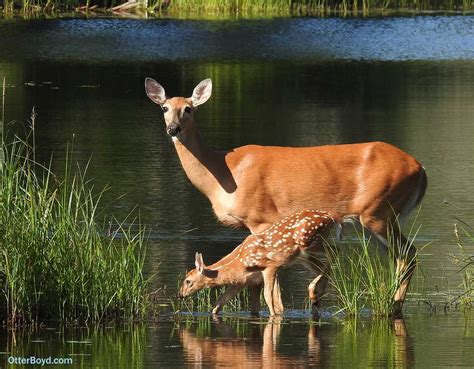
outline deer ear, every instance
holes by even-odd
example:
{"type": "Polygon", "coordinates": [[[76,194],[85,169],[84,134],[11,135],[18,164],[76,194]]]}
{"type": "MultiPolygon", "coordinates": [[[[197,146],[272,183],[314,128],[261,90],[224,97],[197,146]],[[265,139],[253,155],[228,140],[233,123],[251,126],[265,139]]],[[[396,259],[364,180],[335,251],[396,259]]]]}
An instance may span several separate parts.
{"type": "Polygon", "coordinates": [[[147,94],[148,97],[154,102],[160,106],[164,104],[167,98],[166,97],[165,89],[156,81],[155,80],[150,78],[146,78],[145,81],[145,90],[147,94]]]}
{"type": "Polygon", "coordinates": [[[194,88],[193,93],[191,99],[193,106],[196,107],[203,104],[211,97],[212,89],[212,82],[210,78],[209,78],[202,81],[194,88]]]}
{"type": "Polygon", "coordinates": [[[195,264],[196,268],[200,274],[204,274],[203,273],[205,269],[205,266],[203,260],[202,254],[200,253],[196,253],[195,256],[195,264]]]}

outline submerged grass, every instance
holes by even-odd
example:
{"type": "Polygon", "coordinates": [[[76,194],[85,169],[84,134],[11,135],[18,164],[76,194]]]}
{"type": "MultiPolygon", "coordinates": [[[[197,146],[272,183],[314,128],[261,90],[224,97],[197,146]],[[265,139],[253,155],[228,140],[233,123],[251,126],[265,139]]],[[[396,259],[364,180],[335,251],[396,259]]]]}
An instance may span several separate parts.
{"type": "Polygon", "coordinates": [[[121,221],[110,235],[104,235],[96,219],[98,215],[98,207],[103,191],[95,194],[83,171],[73,168],[71,154],[67,155],[64,165],[64,177],[61,181],[49,170],[34,161],[34,148],[23,141],[17,140],[12,144],[2,147],[5,159],[0,164],[0,317],[4,323],[14,326],[25,324],[36,324],[47,319],[58,319],[63,322],[97,322],[114,319],[127,320],[139,319],[145,317],[148,301],[148,281],[142,273],[145,254],[144,229],[121,221]]]}

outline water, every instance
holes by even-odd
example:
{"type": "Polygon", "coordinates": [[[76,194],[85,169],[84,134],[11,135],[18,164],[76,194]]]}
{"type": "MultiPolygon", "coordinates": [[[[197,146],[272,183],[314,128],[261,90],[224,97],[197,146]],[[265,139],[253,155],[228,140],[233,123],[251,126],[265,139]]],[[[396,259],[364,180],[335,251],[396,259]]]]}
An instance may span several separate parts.
{"type": "MultiPolygon", "coordinates": [[[[83,165],[93,156],[88,173],[98,188],[110,184],[102,209],[123,217],[138,203],[143,221],[151,230],[146,271],[157,273],[152,287],[167,285],[172,294],[179,275],[193,266],[194,253],[201,250],[209,264],[232,249],[246,234],[245,230],[228,230],[217,223],[207,200],[192,187],[185,177],[170,139],[165,134],[161,111],[144,95],[143,78],[152,77],[164,85],[169,95],[189,96],[197,82],[211,76],[214,84],[213,96],[196,114],[197,125],[209,146],[226,149],[251,143],[300,146],[384,140],[414,155],[427,169],[429,185],[417,223],[422,225],[418,245],[433,242],[420,256],[421,272],[416,277],[406,310],[409,348],[401,350],[394,330],[381,330],[368,322],[354,332],[328,318],[329,324],[317,328],[321,343],[309,349],[308,323],[296,313],[281,327],[277,347],[269,351],[265,339],[266,324],[230,323],[229,329],[209,323],[211,329],[194,332],[194,323],[182,333],[182,325],[167,319],[151,327],[89,331],[48,332],[22,333],[15,349],[5,342],[6,351],[18,350],[26,355],[43,352],[80,353],[76,362],[93,367],[154,367],[158,364],[178,367],[201,362],[206,368],[219,365],[211,359],[267,364],[266,357],[276,366],[303,366],[315,358],[314,365],[333,367],[356,362],[363,366],[468,366],[472,361],[472,319],[459,313],[428,315],[424,306],[417,303],[421,293],[441,304],[447,297],[436,295],[437,291],[456,293],[461,277],[448,255],[458,251],[452,229],[457,217],[472,224],[474,199],[470,186],[474,179],[474,104],[474,16],[459,17],[424,17],[353,19],[323,19],[301,18],[264,20],[212,21],[77,19],[36,20],[0,20],[0,77],[7,77],[6,119],[26,121],[33,105],[38,113],[36,124],[38,157],[46,162],[52,153],[58,160],[64,156],[67,141],[74,137],[74,154],[83,165]],[[383,341],[366,352],[365,342],[378,342],[377,334],[383,334],[383,341]],[[92,340],[84,348],[66,341],[92,340]],[[37,336],[49,343],[32,342],[37,336]]],[[[298,309],[302,305],[309,274],[296,267],[283,272],[284,301],[298,309]]],[[[21,130],[19,122],[11,129],[21,130]]]]}

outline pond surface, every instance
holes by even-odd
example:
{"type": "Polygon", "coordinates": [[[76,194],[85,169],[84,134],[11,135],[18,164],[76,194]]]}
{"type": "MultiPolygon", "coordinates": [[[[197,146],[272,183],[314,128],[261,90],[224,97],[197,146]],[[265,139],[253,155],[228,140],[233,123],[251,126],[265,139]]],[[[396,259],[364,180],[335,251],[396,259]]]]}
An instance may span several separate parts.
{"type": "Polygon", "coordinates": [[[183,318],[179,320],[163,319],[155,326],[140,326],[119,328],[107,327],[96,329],[45,329],[35,332],[2,335],[0,342],[10,356],[16,357],[59,358],[73,358],[72,364],[65,366],[71,368],[111,368],[116,369],[165,367],[170,368],[197,367],[202,368],[224,367],[233,368],[300,368],[313,367],[336,368],[422,368],[471,367],[474,360],[473,343],[473,320],[455,311],[447,315],[430,316],[423,313],[407,317],[404,321],[333,321],[318,323],[303,319],[288,318],[282,321],[278,320],[235,318],[226,317],[219,320],[213,320],[208,317],[183,318]]]}
{"type": "MultiPolygon", "coordinates": [[[[144,77],[152,77],[164,85],[169,95],[189,96],[197,82],[211,76],[214,87],[212,98],[196,114],[196,122],[207,144],[224,149],[249,144],[304,146],[381,140],[394,144],[416,157],[427,169],[429,185],[417,223],[422,226],[417,245],[431,243],[420,256],[420,271],[414,281],[406,310],[407,337],[401,339],[394,327],[364,321],[356,328],[327,319],[330,324],[319,326],[309,325],[305,319],[291,317],[282,324],[254,324],[245,319],[222,324],[163,321],[153,327],[84,331],[21,333],[12,347],[12,337],[4,340],[5,351],[29,355],[46,353],[77,354],[86,367],[116,367],[197,366],[211,367],[223,364],[245,366],[327,366],[422,367],[469,366],[474,362],[471,314],[452,313],[429,316],[425,308],[417,304],[420,294],[441,304],[458,291],[461,276],[449,256],[458,251],[453,229],[457,217],[470,224],[474,223],[474,123],[474,16],[429,16],[399,18],[335,19],[300,18],[263,20],[213,21],[78,19],[35,20],[0,20],[0,75],[7,78],[6,120],[27,121],[33,105],[38,113],[36,124],[38,158],[47,162],[52,152],[58,163],[64,156],[67,144],[74,136],[74,153],[83,165],[93,156],[88,173],[98,187],[111,186],[103,202],[104,211],[123,217],[138,203],[142,220],[151,229],[147,266],[148,273],[157,273],[152,286],[158,288],[166,285],[173,294],[179,275],[192,267],[195,251],[202,251],[209,264],[229,251],[245,237],[246,231],[226,229],[218,224],[206,199],[186,179],[170,139],[165,134],[161,110],[147,99],[143,86],[144,77]],[[87,341],[83,346],[68,341],[87,341]]],[[[286,304],[302,306],[309,275],[297,267],[284,271],[282,279],[286,304]]]]}

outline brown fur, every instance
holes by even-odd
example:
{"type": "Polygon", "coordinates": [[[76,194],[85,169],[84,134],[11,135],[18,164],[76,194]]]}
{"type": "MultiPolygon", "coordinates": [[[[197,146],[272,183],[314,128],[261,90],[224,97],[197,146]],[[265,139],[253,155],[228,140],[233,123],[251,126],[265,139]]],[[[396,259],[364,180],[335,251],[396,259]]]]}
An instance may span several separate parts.
{"type": "MultiPolygon", "coordinates": [[[[226,151],[218,151],[208,148],[204,143],[194,123],[194,112],[196,107],[206,102],[210,96],[212,83],[208,80],[202,81],[195,89],[191,98],[167,98],[162,86],[148,78],[145,83],[148,96],[156,103],[169,109],[164,115],[167,128],[172,124],[181,126],[181,132],[173,140],[183,168],[193,185],[208,197],[218,219],[225,225],[236,227],[246,227],[253,233],[261,232],[283,217],[301,209],[314,208],[337,212],[344,216],[355,215],[363,226],[376,236],[383,243],[387,246],[387,229],[400,216],[404,217],[421,201],[427,186],[426,173],[418,161],[403,151],[389,144],[381,142],[310,147],[281,147],[249,145],[226,151]],[[183,113],[185,106],[192,106],[190,114],[183,113]]],[[[397,295],[397,307],[401,308],[412,272],[408,273],[397,295]]],[[[395,240],[398,245],[407,241],[395,224],[395,240]]],[[[415,255],[415,248],[410,246],[409,257],[415,255]]],[[[409,262],[414,268],[414,260],[409,262]]]]}
{"type": "MultiPolygon", "coordinates": [[[[222,286],[228,286],[227,291],[219,298],[212,312],[217,313],[226,302],[232,298],[242,289],[246,287],[258,288],[264,282],[264,296],[271,315],[282,314],[283,306],[275,297],[275,282],[277,272],[279,268],[287,265],[294,261],[300,262],[317,274],[317,279],[313,281],[309,290],[309,294],[314,304],[318,302],[323,292],[317,294],[313,292],[318,282],[322,279],[321,284],[326,277],[318,263],[319,259],[317,254],[324,253],[322,242],[335,222],[333,218],[327,213],[313,210],[306,210],[297,212],[275,224],[262,233],[249,236],[229,254],[210,266],[205,266],[201,254],[196,254],[196,268],[187,273],[186,277],[180,289],[180,296],[185,297],[201,289],[222,286]]],[[[257,314],[259,309],[257,305],[252,309],[252,313],[257,314]]],[[[253,291],[259,293],[258,289],[253,291]]]]}

